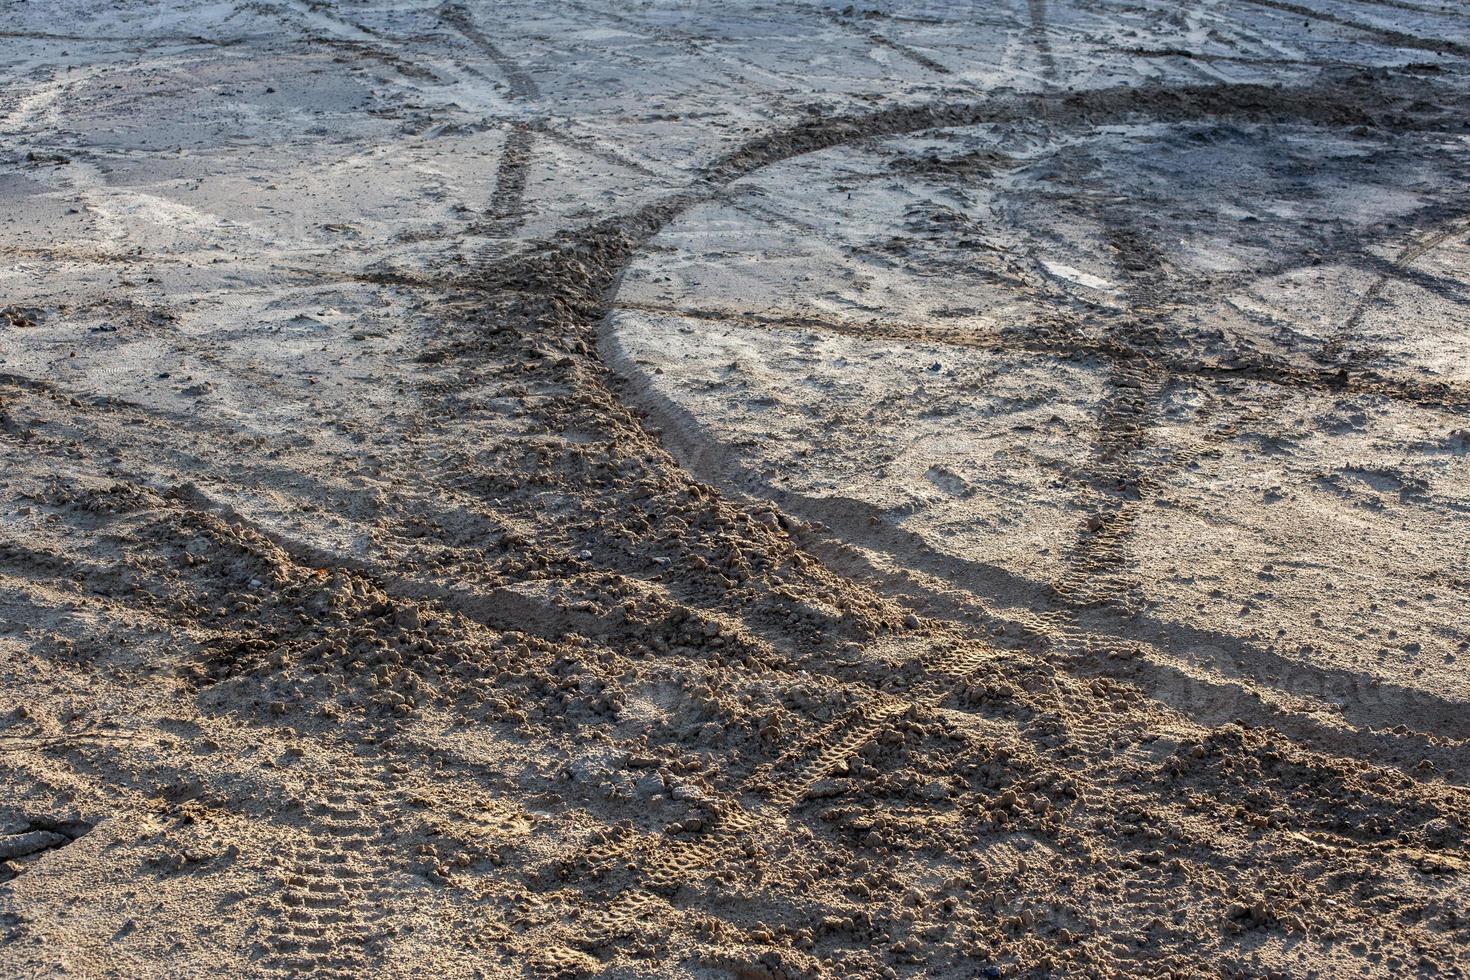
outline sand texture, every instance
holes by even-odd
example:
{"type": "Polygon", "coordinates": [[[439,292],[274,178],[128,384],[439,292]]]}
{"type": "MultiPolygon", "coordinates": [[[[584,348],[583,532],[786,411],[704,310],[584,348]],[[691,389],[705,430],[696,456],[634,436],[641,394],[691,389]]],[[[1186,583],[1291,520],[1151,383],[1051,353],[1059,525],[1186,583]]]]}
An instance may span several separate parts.
{"type": "Polygon", "coordinates": [[[504,2],[0,0],[0,976],[355,978],[1467,977],[1470,963],[1470,6],[1445,0],[1003,0],[993,3],[504,2]]]}

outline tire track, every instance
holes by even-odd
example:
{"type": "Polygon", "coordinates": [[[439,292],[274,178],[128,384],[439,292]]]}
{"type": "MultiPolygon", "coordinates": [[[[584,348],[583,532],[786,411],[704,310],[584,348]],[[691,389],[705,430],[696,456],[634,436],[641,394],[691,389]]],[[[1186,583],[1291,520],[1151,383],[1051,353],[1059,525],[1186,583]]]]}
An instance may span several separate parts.
{"type": "MultiPolygon", "coordinates": [[[[950,662],[936,661],[929,676],[900,700],[859,706],[827,727],[801,748],[784,754],[748,780],[742,793],[764,797],[766,805],[787,819],[814,782],[835,771],[843,761],[912,704],[934,705],[948,695],[959,681],[995,655],[993,650],[976,648],[950,662]]],[[[922,109],[882,112],[862,120],[836,120],[758,139],[712,164],[707,170],[708,180],[717,187],[776,162],[857,139],[979,120],[992,114],[971,109],[922,109]]],[[[742,834],[769,814],[723,801],[719,821],[706,821],[704,834],[694,840],[674,839],[632,865],[638,883],[617,893],[607,905],[614,909],[656,909],[658,893],[674,891],[696,869],[707,867],[740,843],[742,834]]],[[[1165,376],[1147,361],[1117,367],[1114,402],[1105,409],[1099,452],[1105,472],[1131,482],[1135,494],[1145,486],[1138,459],[1149,413],[1165,382],[1165,376]]],[[[640,211],[616,233],[615,255],[607,258],[608,286],[594,276],[586,295],[604,295],[636,249],[696,201],[698,197],[640,211]]],[[[1030,614],[1029,625],[1061,643],[1076,647],[1074,613],[1070,609],[1030,614]]],[[[1120,507],[1113,536],[1083,553],[1080,564],[1116,565],[1128,527],[1120,507]]],[[[582,942],[595,949],[628,929],[628,915],[616,911],[587,933],[582,942]]],[[[1158,347],[1161,340],[1152,324],[1138,320],[1124,326],[1121,340],[1130,346],[1158,347]]],[[[604,320],[610,300],[596,302],[595,319],[604,320]]],[[[1123,242],[1136,253],[1137,242],[1123,242]]]]}
{"type": "Polygon", "coordinates": [[[1027,35],[1035,49],[1042,68],[1043,77],[1049,82],[1055,83],[1057,76],[1057,67],[1050,40],[1047,4],[1047,0],[1026,0],[1029,20],[1027,35]]]}
{"type": "Polygon", "coordinates": [[[1140,507],[1160,489],[1157,464],[1150,466],[1151,429],[1160,399],[1171,380],[1150,355],[1165,346],[1160,313],[1143,311],[1164,301],[1166,271],[1158,249],[1139,234],[1104,215],[1107,242],[1114,252],[1114,265],[1123,280],[1130,307],[1110,334],[1141,357],[1109,359],[1108,391],[1099,407],[1093,467],[1082,479],[1091,488],[1085,506],[1090,510],[1077,534],[1068,571],[1052,584],[1052,591],[1071,608],[1110,603],[1135,612],[1144,606],[1140,582],[1122,573],[1129,560],[1128,541],[1136,525],[1140,507]]]}
{"type": "MultiPolygon", "coordinates": [[[[691,56],[703,58],[708,55],[711,37],[663,25],[655,26],[628,14],[577,0],[563,0],[570,8],[631,30],[641,35],[650,35],[656,40],[676,44],[691,56]]],[[[802,107],[795,104],[778,89],[767,87],[760,90],[761,99],[788,117],[802,115],[802,107]]],[[[769,76],[779,81],[781,90],[786,87],[786,79],[757,62],[739,56],[719,55],[720,59],[762,76],[769,76]]],[[[736,83],[746,84],[749,80],[724,64],[710,64],[709,68],[736,83]]]]}
{"type": "Polygon", "coordinates": [[[842,28],[868,40],[872,43],[891,51],[936,74],[947,76],[952,75],[952,70],[942,63],[909,46],[893,40],[876,31],[863,30],[851,21],[850,15],[835,11],[828,11],[827,16],[830,21],[842,28]]]}
{"type": "MultiPolygon", "coordinates": [[[[918,708],[935,708],[999,653],[977,643],[941,654],[925,666],[925,677],[904,695],[876,695],[751,775],[733,798],[718,801],[718,818],[708,821],[696,837],[680,837],[672,831],[650,848],[615,846],[597,854],[596,865],[631,858],[630,867],[639,882],[596,903],[602,910],[574,943],[592,949],[603,948],[635,933],[637,924],[650,910],[668,908],[667,899],[688,882],[692,874],[734,854],[753,841],[756,834],[789,824],[813,785],[835,772],[845,771],[848,759],[873,738],[890,729],[892,720],[918,708]],[[754,808],[741,804],[737,798],[753,796],[763,801],[754,808]]],[[[991,860],[997,872],[1020,857],[1009,850],[991,860]]]]}
{"type": "Polygon", "coordinates": [[[577,151],[614,166],[634,172],[646,177],[662,180],[667,179],[668,174],[662,174],[648,166],[634,159],[600,144],[595,138],[571,133],[564,130],[555,128],[543,121],[535,121],[529,123],[540,135],[568,146],[577,151]]]}
{"type": "MultiPolygon", "coordinates": [[[[1213,433],[1205,443],[1172,452],[1162,467],[1156,466],[1147,474],[1142,469],[1144,422],[1169,380],[1168,372],[1159,368],[1163,339],[1155,323],[1135,318],[1113,337],[1097,343],[1093,349],[1114,359],[1116,381],[1100,436],[1101,478],[1122,484],[1123,493],[1110,496],[1109,510],[1096,518],[1096,527],[1085,528],[1079,544],[1078,569],[1055,584],[1056,598],[1065,604],[1061,609],[1028,612],[1012,619],[1061,649],[1126,661],[1138,655],[1138,642],[1096,636],[1079,628],[1075,613],[1100,601],[1118,605],[1125,614],[1137,604],[1115,601],[1127,592],[1126,583],[1095,580],[1124,563],[1126,539],[1135,522],[1140,500],[1160,489],[1162,477],[1203,456],[1209,441],[1230,437],[1229,427],[1213,433]]],[[[1219,366],[1192,364],[1193,371],[1203,377],[1248,377],[1340,391],[1352,384],[1349,380],[1276,365],[1219,366]]],[[[1157,278],[1161,272],[1156,261],[1149,263],[1146,251],[1121,228],[1113,233],[1124,262],[1136,267],[1129,272],[1157,278]]],[[[764,145],[758,140],[751,149],[736,152],[710,169],[722,178],[733,179],[760,164],[750,157],[764,145]]],[[[1278,708],[1268,706],[1260,716],[1263,723],[1272,723],[1315,737],[1325,734],[1340,738],[1340,731],[1325,733],[1320,726],[1287,724],[1278,708]]],[[[825,135],[794,133],[787,140],[805,153],[836,143],[825,135]]],[[[1080,345],[1070,338],[1047,337],[1035,346],[1073,352],[1080,345]]],[[[871,723],[864,715],[851,721],[862,731],[871,723]]],[[[1139,292],[1139,299],[1154,301],[1150,286],[1139,292]]],[[[834,733],[826,741],[843,745],[842,735],[834,733]]],[[[1159,691],[1173,680],[1152,686],[1159,691]]]]}
{"type": "Polygon", "coordinates": [[[899,54],[920,66],[936,74],[948,76],[953,72],[945,65],[919,51],[876,32],[872,32],[865,35],[873,43],[899,54]]]}
{"type": "Polygon", "coordinates": [[[231,47],[246,43],[246,39],[214,39],[199,35],[186,34],[170,35],[142,35],[76,34],[34,31],[0,30],[0,37],[29,40],[135,44],[140,46],[138,50],[145,50],[150,46],[166,44],[203,45],[214,47],[231,47]]]}
{"type": "MultiPolygon", "coordinates": [[[[782,332],[809,331],[876,341],[915,341],[959,348],[992,351],[1023,351],[1066,358],[1095,356],[1123,365],[1131,380],[1123,386],[1138,389],[1142,378],[1162,375],[1171,382],[1186,379],[1221,382],[1244,380],[1261,382],[1293,391],[1371,394],[1422,407],[1455,411],[1470,407],[1470,388],[1453,382],[1419,382],[1409,378],[1366,371],[1346,372],[1279,363],[1246,351],[1228,352],[1209,362],[1161,351],[1147,351],[1117,336],[1097,338],[1063,330],[1032,334],[1006,330],[991,335],[941,330],[922,325],[885,322],[846,322],[835,319],[749,310],[716,310],[618,301],[616,309],[782,332]]],[[[874,254],[874,263],[887,264],[887,258],[874,254]]],[[[771,214],[760,208],[762,217],[771,214]]]]}
{"type": "MultiPolygon", "coordinates": [[[[470,269],[462,277],[466,292],[475,291],[492,314],[504,312],[518,343],[537,344],[552,352],[541,367],[513,364],[517,378],[533,377],[522,390],[537,399],[526,412],[526,423],[541,432],[583,431],[594,418],[631,451],[648,457],[638,461],[639,474],[610,491],[587,490],[599,505],[645,499],[626,496],[631,480],[664,476],[669,487],[705,502],[703,516],[722,505],[708,503],[714,495],[690,480],[680,483],[677,468],[656,456],[657,444],[602,386],[609,374],[591,352],[598,324],[608,313],[618,279],[634,254],[689,206],[720,194],[729,180],[800,152],[866,137],[877,128],[900,133],[903,126],[927,127],[940,120],[1044,110],[1079,124],[1140,111],[1209,113],[1224,104],[1247,116],[1263,112],[1256,93],[1195,94],[1199,104],[1180,105],[1178,93],[1087,97],[1071,104],[1023,99],[1007,107],[931,107],[820,121],[793,131],[772,134],[711,166],[704,184],[627,215],[542,242],[491,270],[470,269]],[[565,400],[535,415],[532,410],[554,401],[533,385],[549,376],[558,383],[572,377],[575,409],[565,400]]],[[[861,696],[862,709],[827,726],[745,791],[759,799],[746,806],[718,800],[704,831],[677,830],[655,846],[636,852],[635,884],[612,903],[604,929],[587,929],[586,941],[596,945],[637,930],[642,919],[673,907],[659,893],[679,890],[689,872],[726,858],[766,827],[771,810],[787,815],[802,805],[813,782],[836,770],[844,755],[895,725],[914,704],[933,708],[995,662],[997,647],[976,642],[930,652],[933,657],[904,697],[861,696]]],[[[273,966],[284,971],[358,977],[380,965],[373,945],[375,883],[359,869],[343,868],[358,850],[369,855],[385,842],[374,816],[382,811],[377,782],[354,778],[309,805],[310,813],[329,833],[290,851],[282,865],[283,900],[303,915],[283,921],[271,938],[273,966]],[[362,940],[336,945],[326,939],[337,926],[362,940]]],[[[399,640],[404,631],[378,632],[418,620],[421,610],[404,607],[399,598],[360,580],[343,582],[353,596],[343,615],[343,633],[368,632],[362,640],[399,640]]],[[[490,483],[497,474],[466,463],[457,447],[420,472],[464,484],[490,483]]],[[[233,551],[220,558],[233,576],[207,597],[225,603],[262,586],[249,585],[252,565],[233,551]]],[[[543,509],[545,499],[561,490],[550,467],[536,468],[517,469],[513,477],[549,491],[527,506],[543,509]]],[[[538,544],[539,568],[532,562],[518,574],[539,581],[566,574],[543,561],[554,545],[538,544]]],[[[444,379],[445,405],[468,410],[463,378],[444,379]]],[[[597,967],[596,960],[546,951],[566,969],[597,967]]],[[[1111,715],[1099,713],[1087,718],[1087,739],[1106,732],[1111,715]]],[[[575,471],[589,485],[603,488],[608,469],[575,471]]],[[[365,651],[349,650],[339,656],[345,672],[369,670],[352,660],[365,651]]],[[[235,627],[254,618],[250,611],[236,609],[221,626],[235,627]]],[[[200,528],[181,526],[171,543],[183,547],[200,528]]],[[[775,548],[771,538],[750,533],[739,544],[775,548]]],[[[299,574],[332,578],[336,572],[314,565],[299,574]]],[[[687,555],[713,550],[687,540],[680,543],[687,555]]],[[[460,352],[468,375],[476,349],[468,345],[460,352]]],[[[246,635],[250,653],[261,653],[258,635],[246,635]]],[[[502,320],[494,315],[475,320],[473,330],[483,330],[485,322],[502,320]]],[[[613,660],[608,670],[622,671],[627,664],[613,660]]],[[[412,513],[410,524],[420,523],[423,513],[412,513]]],[[[1003,865],[1012,859],[1003,853],[994,859],[1003,865]]],[[[807,712],[807,722],[827,717],[807,712]]],[[[486,434],[468,427],[459,433],[486,434]]],[[[429,451],[442,452],[444,441],[429,451]]]]}
{"type": "Polygon", "coordinates": [[[414,81],[437,83],[441,80],[434,72],[382,45],[380,33],[339,15],[333,7],[315,0],[286,0],[280,4],[271,3],[268,8],[283,14],[290,11],[311,40],[320,44],[376,61],[391,68],[403,77],[414,81]],[[325,36],[312,28],[314,24],[336,32],[337,36],[325,36]]]}
{"type": "Polygon", "coordinates": [[[269,966],[292,974],[346,980],[355,980],[371,970],[375,959],[368,949],[375,937],[370,912],[379,896],[373,873],[360,866],[363,857],[373,855],[382,846],[381,827],[373,802],[383,787],[369,780],[350,778],[325,791],[320,800],[308,803],[305,811],[312,821],[308,841],[289,844],[277,858],[281,876],[283,913],[271,919],[269,966]]]}
{"type": "Polygon", "coordinates": [[[1446,2],[1437,10],[1427,6],[1411,3],[1406,0],[1358,0],[1358,2],[1368,5],[1400,10],[1407,12],[1430,16],[1451,16],[1456,13],[1464,13],[1463,8],[1459,11],[1454,11],[1446,2]]]}
{"type": "MultiPolygon", "coordinates": [[[[525,197],[528,167],[533,154],[538,127],[530,120],[513,121],[498,164],[487,215],[490,220],[487,226],[473,229],[477,233],[508,237],[523,225],[526,216],[525,197]]],[[[539,85],[514,59],[504,53],[475,23],[469,11],[461,5],[450,3],[438,7],[437,14],[440,21],[460,34],[488,57],[505,78],[512,102],[533,103],[541,97],[539,85]]]]}
{"type": "Polygon", "coordinates": [[[539,99],[541,94],[538,84],[520,65],[516,60],[507,55],[477,26],[468,10],[463,6],[451,3],[438,7],[438,15],[441,21],[459,33],[487,55],[506,79],[511,99],[520,102],[530,102],[539,99]]]}
{"type": "Polygon", "coordinates": [[[1242,2],[1348,28],[1373,37],[1388,46],[1453,54],[1463,57],[1470,56],[1470,45],[1447,39],[1429,39],[1399,31],[1362,23],[1334,14],[1284,0],[1239,0],[1242,2]]]}
{"type": "MultiPolygon", "coordinates": [[[[1390,278],[1390,271],[1379,272],[1370,285],[1358,299],[1341,327],[1323,347],[1322,355],[1329,359],[1343,359],[1344,347],[1351,342],[1368,308],[1377,301],[1390,278]]],[[[1437,232],[1429,234],[1403,247],[1393,259],[1390,268],[1393,273],[1407,269],[1416,261],[1457,235],[1470,233],[1470,219],[1462,219],[1437,232]]]]}
{"type": "Polygon", "coordinates": [[[526,214],[524,202],[528,167],[534,143],[534,129],[526,123],[513,123],[505,141],[497,167],[496,178],[487,214],[490,222],[482,228],[476,228],[476,232],[507,237],[523,224],[526,214]]]}

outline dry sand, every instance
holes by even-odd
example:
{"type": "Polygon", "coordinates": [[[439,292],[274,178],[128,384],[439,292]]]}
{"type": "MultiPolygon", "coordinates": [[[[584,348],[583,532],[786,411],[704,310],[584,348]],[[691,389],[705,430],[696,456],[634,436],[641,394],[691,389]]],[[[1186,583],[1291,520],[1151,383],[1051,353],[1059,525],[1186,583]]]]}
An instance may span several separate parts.
{"type": "Polygon", "coordinates": [[[503,977],[1466,976],[1470,963],[1470,8],[1439,0],[1019,0],[979,5],[256,2],[165,6],[124,0],[7,0],[0,21],[0,976],[503,977]]]}

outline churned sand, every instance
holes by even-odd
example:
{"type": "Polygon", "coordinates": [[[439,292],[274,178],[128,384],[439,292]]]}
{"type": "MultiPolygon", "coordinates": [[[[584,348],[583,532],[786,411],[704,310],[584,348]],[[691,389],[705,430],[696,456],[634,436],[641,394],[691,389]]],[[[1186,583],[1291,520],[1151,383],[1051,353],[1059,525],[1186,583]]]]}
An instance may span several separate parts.
{"type": "Polygon", "coordinates": [[[523,977],[1465,976],[1470,966],[1470,8],[1436,0],[1007,0],[991,4],[502,3],[7,1],[0,12],[0,976],[523,977]]]}

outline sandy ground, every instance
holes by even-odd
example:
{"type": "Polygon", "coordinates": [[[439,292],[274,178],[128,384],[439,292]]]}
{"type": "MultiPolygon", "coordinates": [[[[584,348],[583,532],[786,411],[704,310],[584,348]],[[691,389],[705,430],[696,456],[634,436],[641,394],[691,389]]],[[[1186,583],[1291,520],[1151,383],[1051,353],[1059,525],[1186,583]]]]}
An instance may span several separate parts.
{"type": "Polygon", "coordinates": [[[1470,966],[1470,8],[1437,0],[1010,0],[993,4],[387,3],[5,1],[0,17],[0,976],[515,977],[1466,976],[1470,966]]]}

